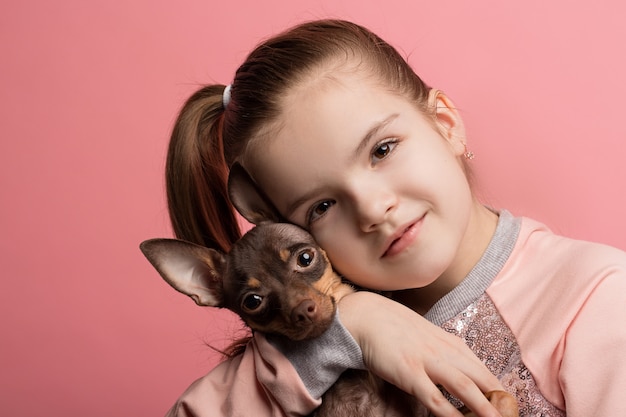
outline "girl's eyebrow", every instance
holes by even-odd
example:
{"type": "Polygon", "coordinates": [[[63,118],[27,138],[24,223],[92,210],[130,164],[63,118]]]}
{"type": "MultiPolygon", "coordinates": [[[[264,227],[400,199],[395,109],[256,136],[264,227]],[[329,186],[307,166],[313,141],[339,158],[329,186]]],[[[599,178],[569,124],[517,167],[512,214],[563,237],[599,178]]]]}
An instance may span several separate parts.
{"type": "Polygon", "coordinates": [[[303,204],[314,196],[319,193],[323,190],[320,186],[307,192],[290,204],[288,206],[285,212],[284,216],[286,219],[290,219],[291,215],[303,204]]]}
{"type": "MultiPolygon", "coordinates": [[[[374,124],[367,132],[354,150],[351,160],[352,161],[358,160],[361,154],[367,149],[370,142],[375,136],[397,118],[400,114],[394,113],[383,120],[374,124]]],[[[317,194],[323,191],[323,187],[318,187],[307,192],[288,205],[283,216],[288,220],[294,212],[303,204],[317,194]]]]}

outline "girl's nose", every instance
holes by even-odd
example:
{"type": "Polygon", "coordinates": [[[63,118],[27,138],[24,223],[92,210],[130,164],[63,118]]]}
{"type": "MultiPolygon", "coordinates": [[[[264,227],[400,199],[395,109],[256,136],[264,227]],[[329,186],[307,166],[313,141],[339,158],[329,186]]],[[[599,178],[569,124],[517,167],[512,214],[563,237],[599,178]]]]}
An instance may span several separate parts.
{"type": "Polygon", "coordinates": [[[397,198],[394,192],[390,188],[377,184],[364,184],[355,196],[356,210],[357,219],[360,229],[365,232],[370,232],[376,229],[380,224],[385,222],[388,216],[397,205],[397,198]]]}

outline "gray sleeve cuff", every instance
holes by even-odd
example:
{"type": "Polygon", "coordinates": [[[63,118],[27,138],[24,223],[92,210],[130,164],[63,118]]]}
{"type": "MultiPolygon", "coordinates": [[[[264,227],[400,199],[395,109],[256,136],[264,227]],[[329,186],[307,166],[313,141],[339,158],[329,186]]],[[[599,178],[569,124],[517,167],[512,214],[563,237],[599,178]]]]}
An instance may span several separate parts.
{"type": "Polygon", "coordinates": [[[285,355],[295,368],[312,397],[319,398],[328,390],[346,369],[366,369],[363,360],[362,351],[357,343],[340,321],[337,312],[328,330],[318,337],[310,340],[294,342],[282,337],[267,335],[266,337],[269,342],[285,355]]]}

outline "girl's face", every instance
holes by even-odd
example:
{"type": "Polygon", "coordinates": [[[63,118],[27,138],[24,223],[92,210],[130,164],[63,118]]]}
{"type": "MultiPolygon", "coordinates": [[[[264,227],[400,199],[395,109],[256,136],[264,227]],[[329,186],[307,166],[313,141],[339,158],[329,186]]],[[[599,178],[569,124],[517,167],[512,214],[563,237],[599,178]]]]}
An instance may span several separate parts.
{"type": "Polygon", "coordinates": [[[431,102],[438,107],[436,118],[425,115],[406,99],[379,86],[368,78],[346,73],[321,78],[290,91],[284,98],[284,111],[278,124],[267,136],[254,141],[245,165],[285,219],[308,229],[326,252],[337,270],[358,285],[371,289],[392,290],[424,287],[468,261],[460,256],[461,248],[471,246],[466,233],[475,204],[459,158],[465,150],[463,125],[456,111],[444,95],[431,91],[431,102]]]}

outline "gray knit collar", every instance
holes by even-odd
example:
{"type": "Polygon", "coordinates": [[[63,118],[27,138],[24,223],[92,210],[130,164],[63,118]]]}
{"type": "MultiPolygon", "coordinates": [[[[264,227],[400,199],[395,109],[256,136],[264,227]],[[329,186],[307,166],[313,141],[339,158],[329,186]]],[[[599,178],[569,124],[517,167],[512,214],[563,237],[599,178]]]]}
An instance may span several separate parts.
{"type": "Polygon", "coordinates": [[[459,314],[473,302],[482,296],[493,280],[501,270],[508,259],[517,241],[521,225],[521,219],[515,217],[506,210],[500,210],[499,218],[495,232],[486,250],[478,262],[461,283],[437,302],[425,315],[428,320],[439,326],[459,314]]]}

